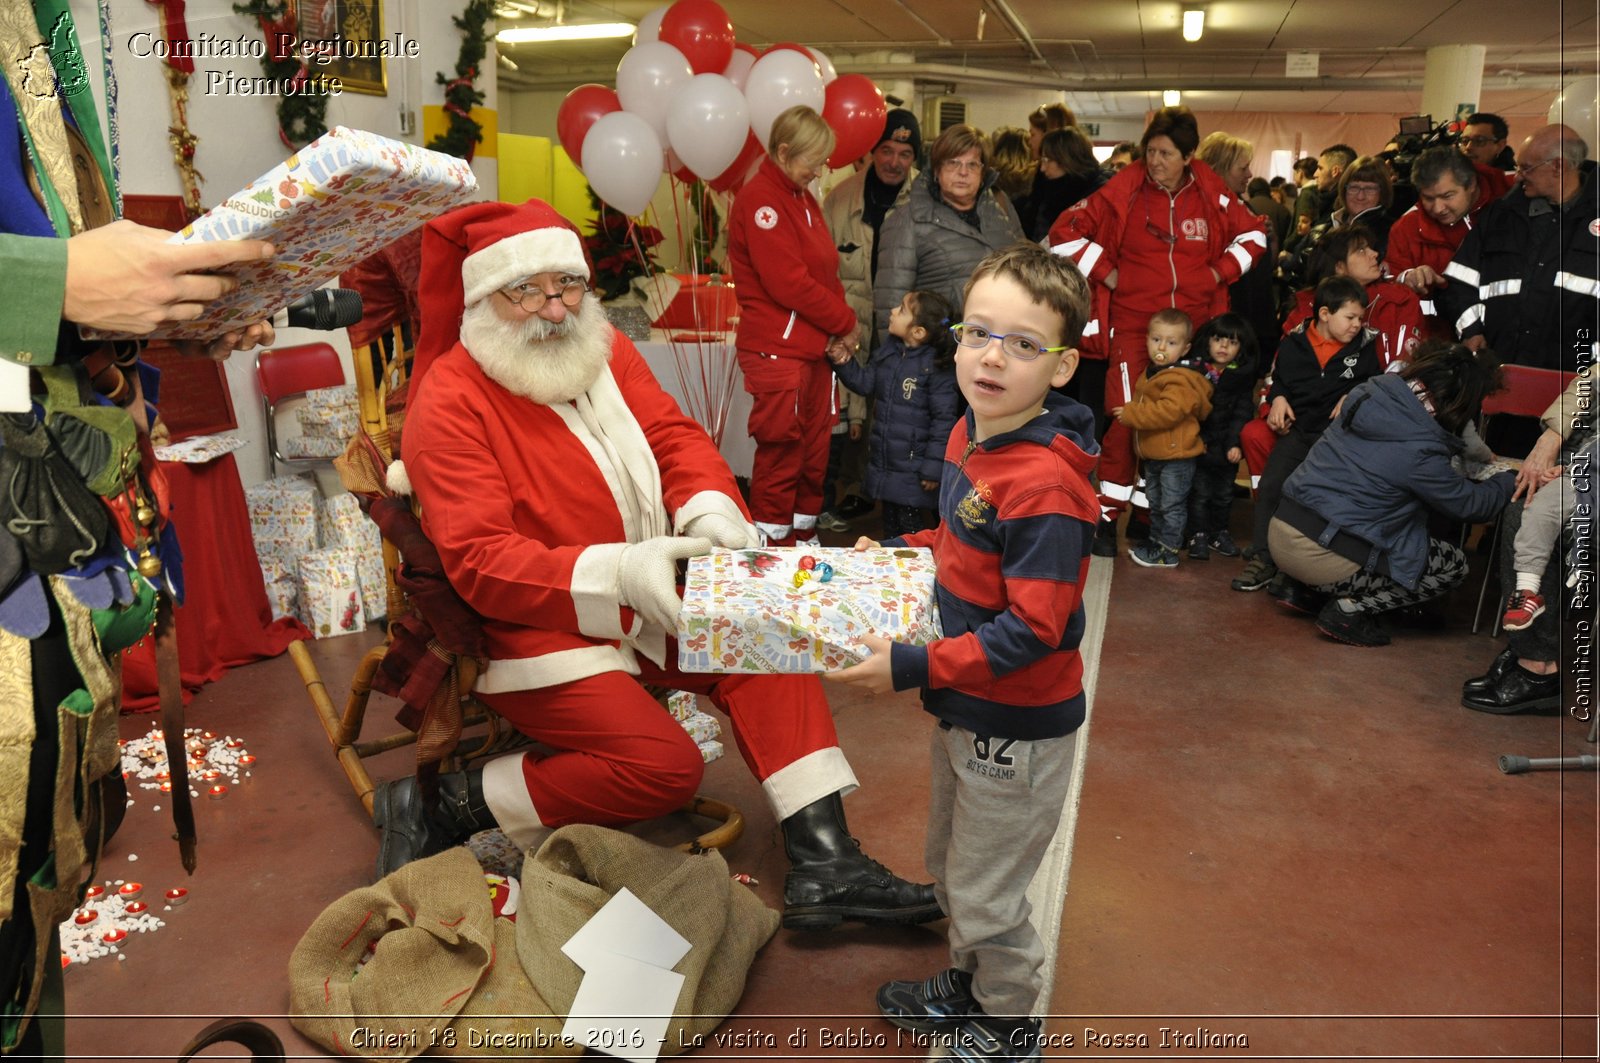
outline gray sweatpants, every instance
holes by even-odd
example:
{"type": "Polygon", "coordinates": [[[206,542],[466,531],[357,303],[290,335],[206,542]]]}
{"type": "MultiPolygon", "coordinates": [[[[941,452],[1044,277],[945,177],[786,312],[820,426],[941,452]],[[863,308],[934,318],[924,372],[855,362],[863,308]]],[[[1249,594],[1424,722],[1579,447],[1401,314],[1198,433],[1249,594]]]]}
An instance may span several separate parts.
{"type": "Polygon", "coordinates": [[[1046,950],[1030,920],[1031,907],[1025,894],[1054,836],[1068,792],[1077,743],[1076,733],[1053,739],[1026,741],[988,738],[960,728],[942,725],[933,731],[931,803],[926,846],[926,865],[933,877],[936,896],[948,916],[952,966],[973,975],[973,994],[988,1014],[1021,1018],[1030,1015],[1043,983],[1041,970],[1046,950]]]}
{"type": "MultiPolygon", "coordinates": [[[[1543,486],[1523,509],[1521,523],[1514,534],[1513,561],[1516,573],[1542,574],[1561,540],[1564,526],[1574,510],[1577,494],[1569,479],[1570,470],[1559,479],[1543,486]]],[[[1522,500],[1509,504],[1523,507],[1522,500]]]]}

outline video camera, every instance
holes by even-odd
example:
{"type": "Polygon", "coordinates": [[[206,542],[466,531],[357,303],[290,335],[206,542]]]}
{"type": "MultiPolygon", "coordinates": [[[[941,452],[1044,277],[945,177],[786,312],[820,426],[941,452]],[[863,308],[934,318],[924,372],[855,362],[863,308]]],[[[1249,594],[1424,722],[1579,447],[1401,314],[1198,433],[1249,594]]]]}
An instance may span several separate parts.
{"type": "Polygon", "coordinates": [[[1450,119],[1435,126],[1431,115],[1417,115],[1400,119],[1399,131],[1390,142],[1393,146],[1379,153],[1379,157],[1388,161],[1398,182],[1409,183],[1411,166],[1419,154],[1429,149],[1442,146],[1455,147],[1459,140],[1459,132],[1452,128],[1454,124],[1450,119]]]}

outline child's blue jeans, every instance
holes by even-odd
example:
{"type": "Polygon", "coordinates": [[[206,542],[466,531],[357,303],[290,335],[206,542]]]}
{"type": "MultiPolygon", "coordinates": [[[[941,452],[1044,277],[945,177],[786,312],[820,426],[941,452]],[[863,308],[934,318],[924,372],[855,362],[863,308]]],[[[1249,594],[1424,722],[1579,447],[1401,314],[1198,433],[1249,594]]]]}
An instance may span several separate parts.
{"type": "Polygon", "coordinates": [[[1183,546],[1189,495],[1195,472],[1195,460],[1191,459],[1145,460],[1143,464],[1146,495],[1150,505],[1152,538],[1159,544],[1175,551],[1183,546]]]}

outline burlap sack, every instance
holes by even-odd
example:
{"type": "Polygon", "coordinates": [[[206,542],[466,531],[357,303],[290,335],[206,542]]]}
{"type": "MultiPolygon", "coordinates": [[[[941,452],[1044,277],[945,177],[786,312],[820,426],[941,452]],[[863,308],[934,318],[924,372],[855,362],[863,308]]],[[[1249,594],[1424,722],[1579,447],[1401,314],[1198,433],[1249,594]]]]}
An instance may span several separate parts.
{"type": "Polygon", "coordinates": [[[624,886],[692,944],[690,950],[674,969],[686,977],[660,1054],[678,1054],[712,1031],[733,1009],[742,995],[747,973],[756,953],[776,933],[780,914],[766,907],[745,885],[732,883],[725,860],[714,850],[696,856],[666,849],[624,833],[595,826],[575,825],[556,830],[523,866],[521,910],[517,923],[517,948],[524,970],[555,1013],[567,1015],[584,974],[561,950],[561,946],[624,886]]]}
{"type": "Polygon", "coordinates": [[[377,1060],[405,1060],[421,1055],[577,1055],[582,1049],[559,1038],[565,1009],[556,1017],[516,961],[517,935],[514,922],[494,917],[484,874],[469,849],[458,848],[407,865],[374,885],[348,893],[321,914],[296,946],[290,961],[290,1018],[303,1034],[337,1054],[377,1060]]]}

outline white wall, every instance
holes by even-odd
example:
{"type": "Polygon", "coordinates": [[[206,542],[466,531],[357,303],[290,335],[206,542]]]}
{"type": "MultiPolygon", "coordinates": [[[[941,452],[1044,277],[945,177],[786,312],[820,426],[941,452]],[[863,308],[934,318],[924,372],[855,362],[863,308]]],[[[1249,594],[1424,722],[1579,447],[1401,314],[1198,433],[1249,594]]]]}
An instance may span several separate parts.
{"type": "MultiPolygon", "coordinates": [[[[252,57],[197,56],[186,109],[190,129],[199,138],[194,164],[205,179],[201,187],[202,205],[213,206],[283,160],[291,152],[276,135],[276,98],[225,92],[227,73],[243,79],[262,76],[260,61],[252,57]]],[[[462,0],[383,0],[383,33],[418,41],[418,59],[387,60],[387,96],[346,93],[330,99],[325,118],[328,126],[345,125],[421,145],[421,107],[443,104],[443,91],[433,77],[439,70],[453,75],[461,38],[450,18],[464,7],[462,0]],[[402,134],[401,107],[415,112],[414,133],[402,134]]],[[[145,2],[112,4],[111,53],[117,84],[121,188],[125,194],[180,195],[183,190],[166,132],[172,121],[164,61],[152,55],[135,54],[135,34],[161,34],[159,8],[145,2]]],[[[236,353],[226,366],[240,432],[251,444],[236,454],[242,477],[247,485],[270,475],[252,353],[236,353]]],[[[256,20],[233,13],[231,0],[189,0],[185,15],[191,38],[263,40],[256,20]]],[[[103,122],[106,108],[97,3],[92,0],[70,0],[103,122]]],[[[349,366],[346,334],[285,330],[279,337],[280,346],[325,339],[341,350],[349,366]]],[[[474,169],[487,198],[494,196],[498,177],[494,159],[474,159],[474,169]]],[[[491,108],[497,95],[492,51],[477,82],[491,108]]]]}

